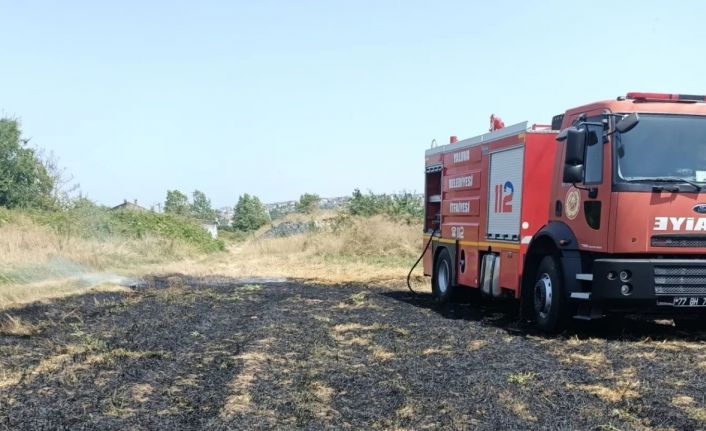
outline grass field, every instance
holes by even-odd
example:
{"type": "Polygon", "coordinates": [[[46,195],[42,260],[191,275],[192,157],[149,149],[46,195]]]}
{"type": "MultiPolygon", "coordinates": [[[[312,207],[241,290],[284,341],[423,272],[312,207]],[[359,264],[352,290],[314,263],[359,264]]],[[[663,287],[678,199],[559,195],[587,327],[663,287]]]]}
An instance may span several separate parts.
{"type": "MultiPolygon", "coordinates": [[[[420,226],[390,220],[381,216],[369,218],[339,218],[333,213],[318,214],[320,220],[329,220],[327,227],[302,235],[268,238],[263,236],[269,226],[242,239],[227,241],[224,251],[204,250],[201,244],[150,232],[138,236],[115,232],[85,235],[75,226],[69,233],[51,224],[38,222],[35,217],[22,213],[12,213],[10,218],[6,211],[4,224],[0,215],[0,303],[0,308],[47,298],[54,298],[98,287],[105,289],[116,285],[127,284],[145,274],[159,274],[222,275],[234,277],[286,277],[331,283],[367,282],[372,283],[396,282],[405,277],[409,266],[417,257],[421,241],[420,226]]],[[[95,230],[100,223],[92,220],[89,227],[95,230]]],[[[293,215],[286,220],[299,220],[306,217],[293,215]]],[[[421,280],[419,270],[415,275],[415,280],[421,280]]]]}
{"type": "Polygon", "coordinates": [[[578,325],[555,337],[542,337],[517,319],[517,308],[478,300],[439,306],[430,296],[428,282],[417,269],[413,280],[421,295],[409,294],[403,280],[421,248],[420,227],[382,217],[342,219],[332,217],[313,232],[284,238],[266,238],[261,232],[239,241],[228,241],[224,251],[206,251],[190,242],[157,235],[106,235],[96,238],[67,235],[24,214],[0,226],[0,253],[3,257],[0,308],[0,429],[442,429],[677,430],[706,429],[706,333],[678,331],[670,321],[627,320],[607,325],[578,325]]]}
{"type": "MultiPolygon", "coordinates": [[[[166,274],[178,273],[203,276],[216,275],[235,277],[286,277],[323,283],[397,283],[406,277],[407,272],[421,251],[421,225],[401,223],[378,216],[370,218],[354,218],[338,229],[326,229],[306,234],[287,237],[262,238],[263,231],[242,242],[231,243],[226,253],[208,255],[190,259],[151,266],[147,272],[166,274]]],[[[421,271],[416,271],[414,280],[421,281],[421,271]]]]}
{"type": "Polygon", "coordinates": [[[619,327],[588,327],[573,329],[557,337],[545,337],[517,323],[513,309],[479,302],[437,305],[428,293],[415,297],[401,287],[360,284],[331,285],[296,282],[244,282],[226,277],[147,277],[145,286],[126,292],[93,293],[17,309],[0,330],[0,429],[319,429],[644,430],[693,430],[706,428],[706,349],[706,334],[680,332],[667,322],[629,321],[619,327]]]}
{"type": "Polygon", "coordinates": [[[128,283],[128,277],[139,274],[138,268],[165,262],[172,262],[217,251],[220,244],[213,242],[201,228],[187,221],[172,217],[145,213],[119,213],[91,207],[62,213],[52,212],[36,212],[0,210],[0,309],[14,305],[81,292],[97,287],[104,289],[128,283]]]}

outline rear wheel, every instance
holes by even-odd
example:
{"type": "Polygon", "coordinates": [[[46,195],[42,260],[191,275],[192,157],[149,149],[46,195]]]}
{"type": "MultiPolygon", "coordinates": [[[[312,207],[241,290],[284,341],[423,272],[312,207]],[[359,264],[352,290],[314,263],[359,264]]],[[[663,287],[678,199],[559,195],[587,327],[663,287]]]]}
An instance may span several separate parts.
{"type": "Polygon", "coordinates": [[[560,266],[557,260],[554,256],[545,256],[541,261],[538,269],[537,276],[532,292],[534,317],[534,321],[537,328],[545,332],[554,333],[560,331],[567,324],[567,308],[566,301],[563,294],[564,289],[561,274],[560,266]]]}
{"type": "Polygon", "coordinates": [[[450,300],[453,296],[455,292],[455,288],[452,283],[452,265],[449,252],[444,248],[439,253],[436,258],[432,280],[432,287],[433,293],[438,302],[444,303],[450,300]]]}

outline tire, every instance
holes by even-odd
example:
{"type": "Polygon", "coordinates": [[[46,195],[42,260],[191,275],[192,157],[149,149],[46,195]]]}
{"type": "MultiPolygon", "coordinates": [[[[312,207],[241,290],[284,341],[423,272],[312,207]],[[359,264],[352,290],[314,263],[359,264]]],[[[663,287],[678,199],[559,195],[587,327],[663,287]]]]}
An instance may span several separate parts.
{"type": "Polygon", "coordinates": [[[566,325],[568,321],[568,305],[564,294],[564,290],[560,265],[556,257],[552,256],[545,256],[541,261],[537,272],[537,276],[532,291],[532,298],[534,322],[535,326],[540,330],[547,333],[556,333],[562,330],[566,325]]]}
{"type": "Polygon", "coordinates": [[[451,276],[453,267],[448,249],[443,248],[437,256],[434,267],[432,281],[432,289],[435,299],[440,303],[445,303],[451,300],[455,294],[455,287],[452,282],[451,276]]]}

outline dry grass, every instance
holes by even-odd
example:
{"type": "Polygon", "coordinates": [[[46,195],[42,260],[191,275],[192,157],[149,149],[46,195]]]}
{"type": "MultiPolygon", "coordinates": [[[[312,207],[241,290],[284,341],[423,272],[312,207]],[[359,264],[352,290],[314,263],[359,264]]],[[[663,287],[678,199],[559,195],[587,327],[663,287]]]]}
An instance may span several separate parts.
{"type": "Polygon", "coordinates": [[[41,271],[43,264],[51,267],[58,257],[75,265],[87,267],[97,270],[124,268],[137,263],[165,261],[165,258],[178,259],[194,254],[194,248],[183,243],[162,238],[147,236],[139,240],[116,237],[96,239],[93,240],[79,237],[60,234],[48,227],[37,224],[24,215],[17,214],[12,223],[0,224],[0,260],[5,268],[14,268],[41,271]]]}
{"type": "MultiPolygon", "coordinates": [[[[149,237],[131,240],[115,238],[89,239],[62,235],[47,227],[36,224],[26,216],[18,213],[12,222],[0,226],[0,309],[17,304],[81,293],[100,285],[110,285],[113,289],[126,282],[125,276],[140,276],[150,273],[179,273],[200,276],[214,275],[236,277],[284,277],[309,280],[325,283],[353,283],[397,284],[404,279],[409,268],[418,255],[421,245],[420,226],[395,222],[385,218],[353,219],[336,229],[330,228],[311,233],[286,237],[264,238],[265,227],[245,243],[232,243],[226,252],[206,255],[181,242],[149,237]]],[[[365,297],[350,298],[354,306],[363,305],[365,297]]],[[[415,272],[415,281],[422,282],[421,268],[415,272]]],[[[289,217],[302,222],[302,214],[289,217]]],[[[331,214],[322,213],[317,216],[331,218],[331,214]]]]}
{"type": "Polygon", "coordinates": [[[38,329],[36,326],[28,322],[24,321],[19,317],[16,317],[6,313],[0,321],[0,335],[5,335],[23,337],[27,337],[36,333],[38,329]]]}
{"type": "Polygon", "coordinates": [[[130,272],[135,265],[153,264],[159,262],[180,260],[198,253],[193,247],[182,242],[147,236],[141,239],[128,239],[113,237],[90,239],[60,234],[48,227],[37,224],[25,215],[17,213],[9,223],[0,223],[0,309],[13,305],[84,292],[88,289],[97,287],[113,289],[123,282],[125,278],[113,272],[130,272]]]}
{"type": "Polygon", "coordinates": [[[51,280],[41,282],[26,284],[16,284],[0,285],[0,309],[6,309],[20,306],[34,302],[39,301],[55,299],[77,294],[81,294],[88,291],[103,292],[130,292],[129,288],[118,284],[107,282],[101,282],[89,284],[84,283],[81,278],[71,278],[67,279],[51,280]]]}
{"type": "MultiPolygon", "coordinates": [[[[367,219],[353,219],[350,224],[337,231],[331,230],[287,237],[267,238],[255,237],[243,243],[233,244],[229,247],[227,253],[163,264],[152,265],[147,271],[159,273],[182,273],[200,276],[219,275],[237,277],[285,277],[310,280],[325,283],[369,283],[384,284],[393,280],[397,284],[405,278],[408,270],[420,252],[422,239],[420,226],[403,224],[381,217],[374,217],[367,219]]],[[[421,269],[417,268],[415,280],[421,281],[421,269]]]]}

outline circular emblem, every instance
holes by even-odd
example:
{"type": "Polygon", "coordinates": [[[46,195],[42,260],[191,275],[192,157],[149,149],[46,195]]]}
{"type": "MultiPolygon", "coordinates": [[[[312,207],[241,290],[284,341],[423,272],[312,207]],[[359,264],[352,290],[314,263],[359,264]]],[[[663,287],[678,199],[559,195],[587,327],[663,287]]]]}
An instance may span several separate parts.
{"type": "Polygon", "coordinates": [[[580,205],[580,195],[578,189],[572,188],[566,193],[565,204],[565,212],[567,219],[574,220],[578,214],[580,205]]]}
{"type": "Polygon", "coordinates": [[[697,213],[702,214],[706,213],[706,204],[702,203],[701,203],[693,206],[693,211],[697,213]]]}

